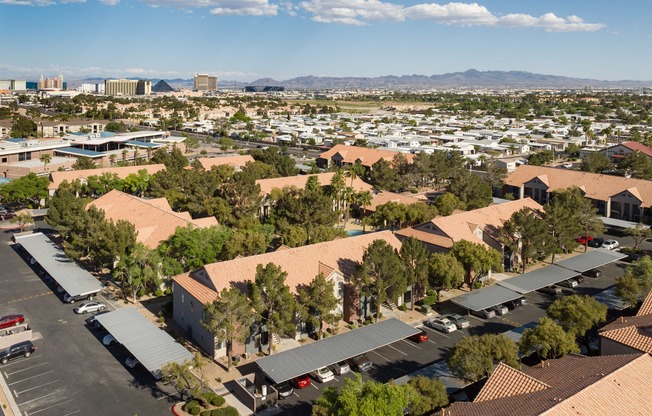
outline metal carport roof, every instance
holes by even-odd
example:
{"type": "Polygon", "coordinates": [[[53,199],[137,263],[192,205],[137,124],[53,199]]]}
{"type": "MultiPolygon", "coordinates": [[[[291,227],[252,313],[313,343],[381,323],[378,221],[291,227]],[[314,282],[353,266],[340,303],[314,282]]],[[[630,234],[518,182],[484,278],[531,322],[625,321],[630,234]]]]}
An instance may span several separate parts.
{"type": "Polygon", "coordinates": [[[391,319],[328,338],[309,344],[262,358],[256,361],[260,369],[268,375],[276,384],[315,370],[356,356],[409,337],[422,331],[395,318],[391,319]]]}
{"type": "Polygon", "coordinates": [[[596,249],[565,260],[560,261],[555,265],[562,267],[581,273],[610,263],[627,257],[627,255],[619,252],[605,249],[596,249]]]}
{"type": "Polygon", "coordinates": [[[51,240],[45,235],[41,233],[34,233],[34,234],[19,236],[14,236],[14,241],[22,245],[29,253],[52,278],[71,296],[92,294],[101,291],[103,288],[102,284],[91,274],[77,265],[74,261],[67,257],[63,251],[51,240]]]}
{"type": "Polygon", "coordinates": [[[466,294],[452,298],[452,302],[471,310],[478,311],[522,297],[522,294],[518,292],[496,284],[478,289],[466,294]]]}
{"type": "Polygon", "coordinates": [[[505,288],[516,291],[522,294],[528,293],[545,287],[550,286],[577,275],[579,273],[562,267],[558,267],[556,264],[547,267],[523,274],[523,275],[497,282],[496,284],[505,288]]]}
{"type": "Polygon", "coordinates": [[[166,364],[170,362],[182,363],[193,359],[193,355],[164,331],[159,328],[138,312],[136,308],[130,307],[121,309],[105,314],[97,315],[97,321],[114,336],[117,341],[125,346],[152,375],[158,379],[162,377],[161,368],[166,364]]]}

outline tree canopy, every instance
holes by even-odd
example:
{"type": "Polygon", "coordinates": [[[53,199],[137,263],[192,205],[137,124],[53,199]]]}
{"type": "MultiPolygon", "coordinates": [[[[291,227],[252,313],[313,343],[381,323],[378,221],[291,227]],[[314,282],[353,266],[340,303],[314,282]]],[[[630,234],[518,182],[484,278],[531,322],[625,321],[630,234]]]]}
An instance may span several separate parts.
{"type": "Polygon", "coordinates": [[[449,350],[446,360],[452,373],[458,377],[472,382],[488,376],[493,372],[494,367],[497,362],[502,362],[514,368],[520,368],[518,353],[518,348],[514,341],[502,334],[486,334],[479,336],[475,335],[470,337],[468,336],[463,337],[454,347],[449,350]]]}
{"type": "Polygon", "coordinates": [[[649,256],[645,256],[640,259],[632,263],[627,269],[625,275],[616,279],[616,293],[623,301],[629,303],[633,308],[641,300],[645,298],[652,288],[652,260],[649,256]]]}
{"type": "Polygon", "coordinates": [[[458,260],[462,265],[466,273],[467,283],[472,287],[478,278],[487,274],[491,271],[503,272],[503,258],[501,253],[494,249],[483,245],[465,240],[459,240],[453,244],[450,254],[458,260]]]}
{"type": "Polygon", "coordinates": [[[527,328],[524,332],[519,344],[519,350],[526,355],[535,350],[537,354],[541,359],[550,359],[559,358],[570,353],[578,353],[579,351],[573,334],[565,332],[563,328],[551,319],[546,317],[541,317],[535,329],[527,328]]]}

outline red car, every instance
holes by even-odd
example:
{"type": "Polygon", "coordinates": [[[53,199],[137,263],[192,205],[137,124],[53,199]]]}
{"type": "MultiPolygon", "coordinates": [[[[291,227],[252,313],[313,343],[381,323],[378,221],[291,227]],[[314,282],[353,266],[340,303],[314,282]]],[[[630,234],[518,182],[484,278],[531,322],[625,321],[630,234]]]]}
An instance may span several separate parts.
{"type": "Polygon", "coordinates": [[[23,323],[25,321],[24,316],[25,315],[19,314],[13,314],[11,315],[7,315],[0,318],[0,329],[6,328],[19,325],[23,323]]]}
{"type": "Polygon", "coordinates": [[[582,236],[578,238],[575,240],[579,243],[583,245],[586,245],[593,240],[593,237],[591,236],[582,236]]]}
{"type": "Polygon", "coordinates": [[[428,341],[428,337],[427,333],[423,330],[421,330],[421,332],[409,337],[409,339],[417,343],[422,343],[428,341]]]}
{"type": "Polygon", "coordinates": [[[300,389],[309,386],[311,383],[310,377],[306,374],[304,375],[298,376],[293,379],[292,380],[293,385],[294,384],[296,388],[300,389]]]}

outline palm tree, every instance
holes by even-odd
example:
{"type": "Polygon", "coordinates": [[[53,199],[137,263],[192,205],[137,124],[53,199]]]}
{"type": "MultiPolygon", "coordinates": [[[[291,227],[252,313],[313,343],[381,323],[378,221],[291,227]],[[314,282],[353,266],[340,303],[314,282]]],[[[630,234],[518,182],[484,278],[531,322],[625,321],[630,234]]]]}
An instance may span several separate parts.
{"type": "Polygon", "coordinates": [[[139,155],[138,148],[134,148],[134,166],[138,165],[138,157],[139,155]]]}
{"type": "Polygon", "coordinates": [[[128,151],[129,150],[125,149],[122,151],[123,161],[125,161],[126,163],[127,159],[128,151]]]}
{"type": "Polygon", "coordinates": [[[53,157],[49,154],[45,153],[39,156],[40,161],[44,163],[44,172],[46,169],[47,164],[51,162],[52,158],[53,157]]]}
{"type": "Polygon", "coordinates": [[[358,162],[354,164],[349,166],[349,168],[345,171],[344,175],[352,180],[350,186],[353,187],[353,183],[355,179],[363,175],[365,169],[363,165],[358,162]]]}
{"type": "Polygon", "coordinates": [[[364,191],[357,194],[357,204],[363,208],[363,217],[366,217],[366,207],[370,205],[371,205],[372,199],[371,192],[369,191],[364,191]]]}
{"type": "Polygon", "coordinates": [[[153,150],[151,147],[148,147],[146,151],[147,151],[147,160],[150,161],[152,156],[153,150]]]}
{"type": "Polygon", "coordinates": [[[111,166],[114,164],[115,164],[117,157],[115,154],[111,154],[109,157],[109,161],[111,166]]]}

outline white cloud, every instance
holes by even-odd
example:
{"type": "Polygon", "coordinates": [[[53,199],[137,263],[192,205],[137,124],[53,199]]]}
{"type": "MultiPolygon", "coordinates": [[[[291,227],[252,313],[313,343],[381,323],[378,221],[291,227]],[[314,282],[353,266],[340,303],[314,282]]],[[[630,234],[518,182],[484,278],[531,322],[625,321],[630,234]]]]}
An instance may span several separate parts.
{"type": "Polygon", "coordinates": [[[404,6],[376,0],[309,0],[299,3],[299,7],[312,16],[312,20],[324,23],[335,23],[357,25],[363,25],[378,21],[424,20],[440,24],[466,26],[480,26],[542,28],[550,32],[587,31],[594,31],[604,28],[604,24],[594,23],[585,23],[580,17],[573,15],[566,18],[559,17],[552,13],[547,13],[539,17],[523,14],[510,14],[499,16],[489,11],[486,7],[476,3],[469,3],[453,2],[445,4],[427,3],[416,4],[412,6],[404,6]]]}
{"type": "Polygon", "coordinates": [[[99,0],[100,2],[101,3],[108,6],[114,6],[120,3],[120,0],[99,0]]]}
{"type": "Polygon", "coordinates": [[[141,0],[145,3],[153,7],[170,7],[182,9],[195,8],[206,8],[210,9],[210,13],[216,15],[237,15],[260,16],[272,16],[277,14],[278,9],[278,5],[270,4],[269,0],[176,0],[141,0]]]}

